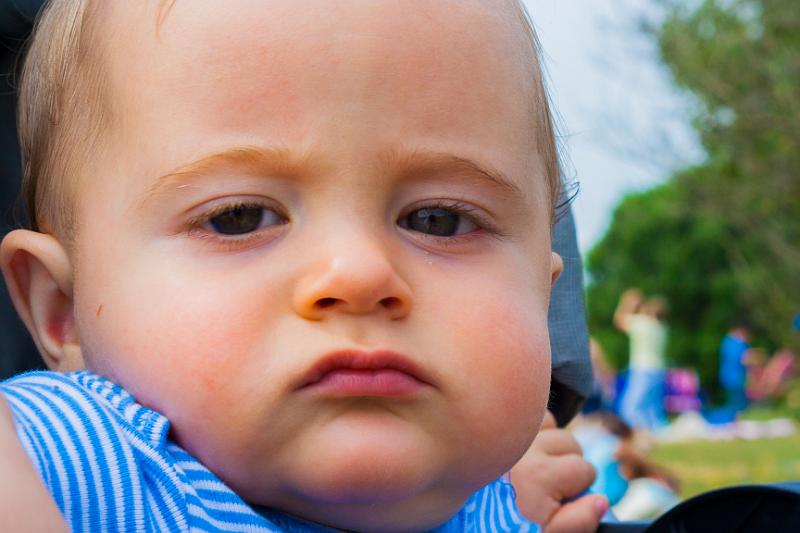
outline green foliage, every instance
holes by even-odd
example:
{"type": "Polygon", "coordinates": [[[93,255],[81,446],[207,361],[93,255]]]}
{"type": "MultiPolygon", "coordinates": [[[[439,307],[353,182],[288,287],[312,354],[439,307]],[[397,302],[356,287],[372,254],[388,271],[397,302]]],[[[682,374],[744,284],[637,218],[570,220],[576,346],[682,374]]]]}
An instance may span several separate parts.
{"type": "Polygon", "coordinates": [[[757,340],[770,350],[780,345],[798,348],[800,336],[791,330],[791,317],[800,310],[800,12],[796,0],[706,0],[692,3],[664,0],[669,16],[652,34],[658,39],[662,60],[672,73],[675,83],[693,96],[698,105],[694,123],[708,155],[704,164],[678,173],[663,187],[626,198],[617,210],[607,235],[588,256],[588,268],[592,282],[587,295],[590,328],[618,367],[623,365],[626,355],[625,338],[611,327],[612,312],[623,289],[635,285],[648,294],[663,294],[671,301],[669,356],[674,364],[697,366],[706,385],[715,380],[719,339],[733,320],[744,317],[756,326],[757,340]]]}
{"type": "Polygon", "coordinates": [[[697,218],[692,212],[684,191],[672,181],[659,188],[626,198],[616,210],[611,227],[605,237],[586,258],[593,281],[587,293],[587,306],[591,331],[605,349],[611,363],[619,368],[624,366],[627,356],[627,338],[612,327],[610,322],[620,294],[628,287],[638,287],[647,295],[661,294],[671,303],[668,321],[670,328],[668,351],[671,365],[699,367],[704,383],[715,380],[720,336],[740,310],[732,298],[734,280],[727,265],[725,244],[729,230],[721,220],[697,218]]]}

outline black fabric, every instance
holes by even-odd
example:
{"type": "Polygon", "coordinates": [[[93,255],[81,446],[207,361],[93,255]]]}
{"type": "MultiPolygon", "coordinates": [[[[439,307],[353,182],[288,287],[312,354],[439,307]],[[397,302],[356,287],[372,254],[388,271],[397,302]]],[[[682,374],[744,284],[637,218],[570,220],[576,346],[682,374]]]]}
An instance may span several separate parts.
{"type": "Polygon", "coordinates": [[[760,486],[755,485],[724,488],[701,494],[681,503],[667,512],[646,529],[646,533],[671,533],[719,531],[724,532],[769,533],[780,532],[800,532],[800,495],[795,486],[787,485],[760,486]]]}
{"type": "MultiPolygon", "coordinates": [[[[10,230],[25,223],[25,216],[19,200],[20,174],[20,159],[15,116],[16,102],[15,89],[21,53],[32,26],[35,15],[43,4],[43,0],[0,0],[0,239],[10,230]]],[[[4,282],[0,278],[0,379],[30,369],[43,368],[43,363],[28,334],[18,317],[8,296],[4,282]]]]}

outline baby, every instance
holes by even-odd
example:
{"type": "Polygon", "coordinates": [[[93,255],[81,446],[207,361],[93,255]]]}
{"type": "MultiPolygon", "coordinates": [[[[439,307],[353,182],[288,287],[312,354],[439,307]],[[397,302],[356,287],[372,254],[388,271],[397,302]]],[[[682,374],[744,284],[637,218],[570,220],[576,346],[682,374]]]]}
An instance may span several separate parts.
{"type": "Polygon", "coordinates": [[[517,511],[512,487],[503,477],[528,450],[545,415],[550,375],[547,314],[550,287],[562,266],[550,249],[550,233],[560,188],[556,150],[532,29],[515,0],[194,0],[188,1],[54,0],[38,26],[23,77],[20,124],[28,199],[35,231],[19,229],[5,237],[0,257],[12,298],[52,372],[24,375],[4,384],[0,413],[1,500],[22,519],[47,527],[64,519],[74,531],[319,531],[320,526],[354,531],[521,531],[533,527],[517,511]]]}

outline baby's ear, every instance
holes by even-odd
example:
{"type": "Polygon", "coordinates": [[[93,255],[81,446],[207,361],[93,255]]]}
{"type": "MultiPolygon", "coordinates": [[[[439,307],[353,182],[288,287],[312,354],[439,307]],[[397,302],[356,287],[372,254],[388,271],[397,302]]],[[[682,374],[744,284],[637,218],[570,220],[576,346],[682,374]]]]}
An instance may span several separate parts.
{"type": "Polygon", "coordinates": [[[52,370],[65,372],[84,368],[74,318],[73,295],[73,273],[70,257],[63,245],[53,236],[27,230],[14,230],[7,235],[0,246],[0,264],[8,289],[17,311],[31,334],[47,366],[52,370]]]}
{"type": "Polygon", "coordinates": [[[551,252],[551,285],[554,283],[562,272],[564,267],[563,261],[560,255],[555,252],[551,252]]]}

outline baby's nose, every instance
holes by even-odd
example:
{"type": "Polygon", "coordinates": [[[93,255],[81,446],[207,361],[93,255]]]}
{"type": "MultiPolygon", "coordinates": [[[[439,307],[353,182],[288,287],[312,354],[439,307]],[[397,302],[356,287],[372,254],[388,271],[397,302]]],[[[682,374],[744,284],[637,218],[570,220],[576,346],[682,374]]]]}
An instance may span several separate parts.
{"type": "Polygon", "coordinates": [[[397,271],[387,251],[381,243],[358,237],[348,241],[346,246],[330,246],[317,258],[298,282],[294,294],[294,305],[296,312],[305,318],[313,320],[321,320],[332,314],[339,313],[358,315],[381,313],[394,320],[406,317],[412,307],[412,294],[409,286],[397,271]]]}

